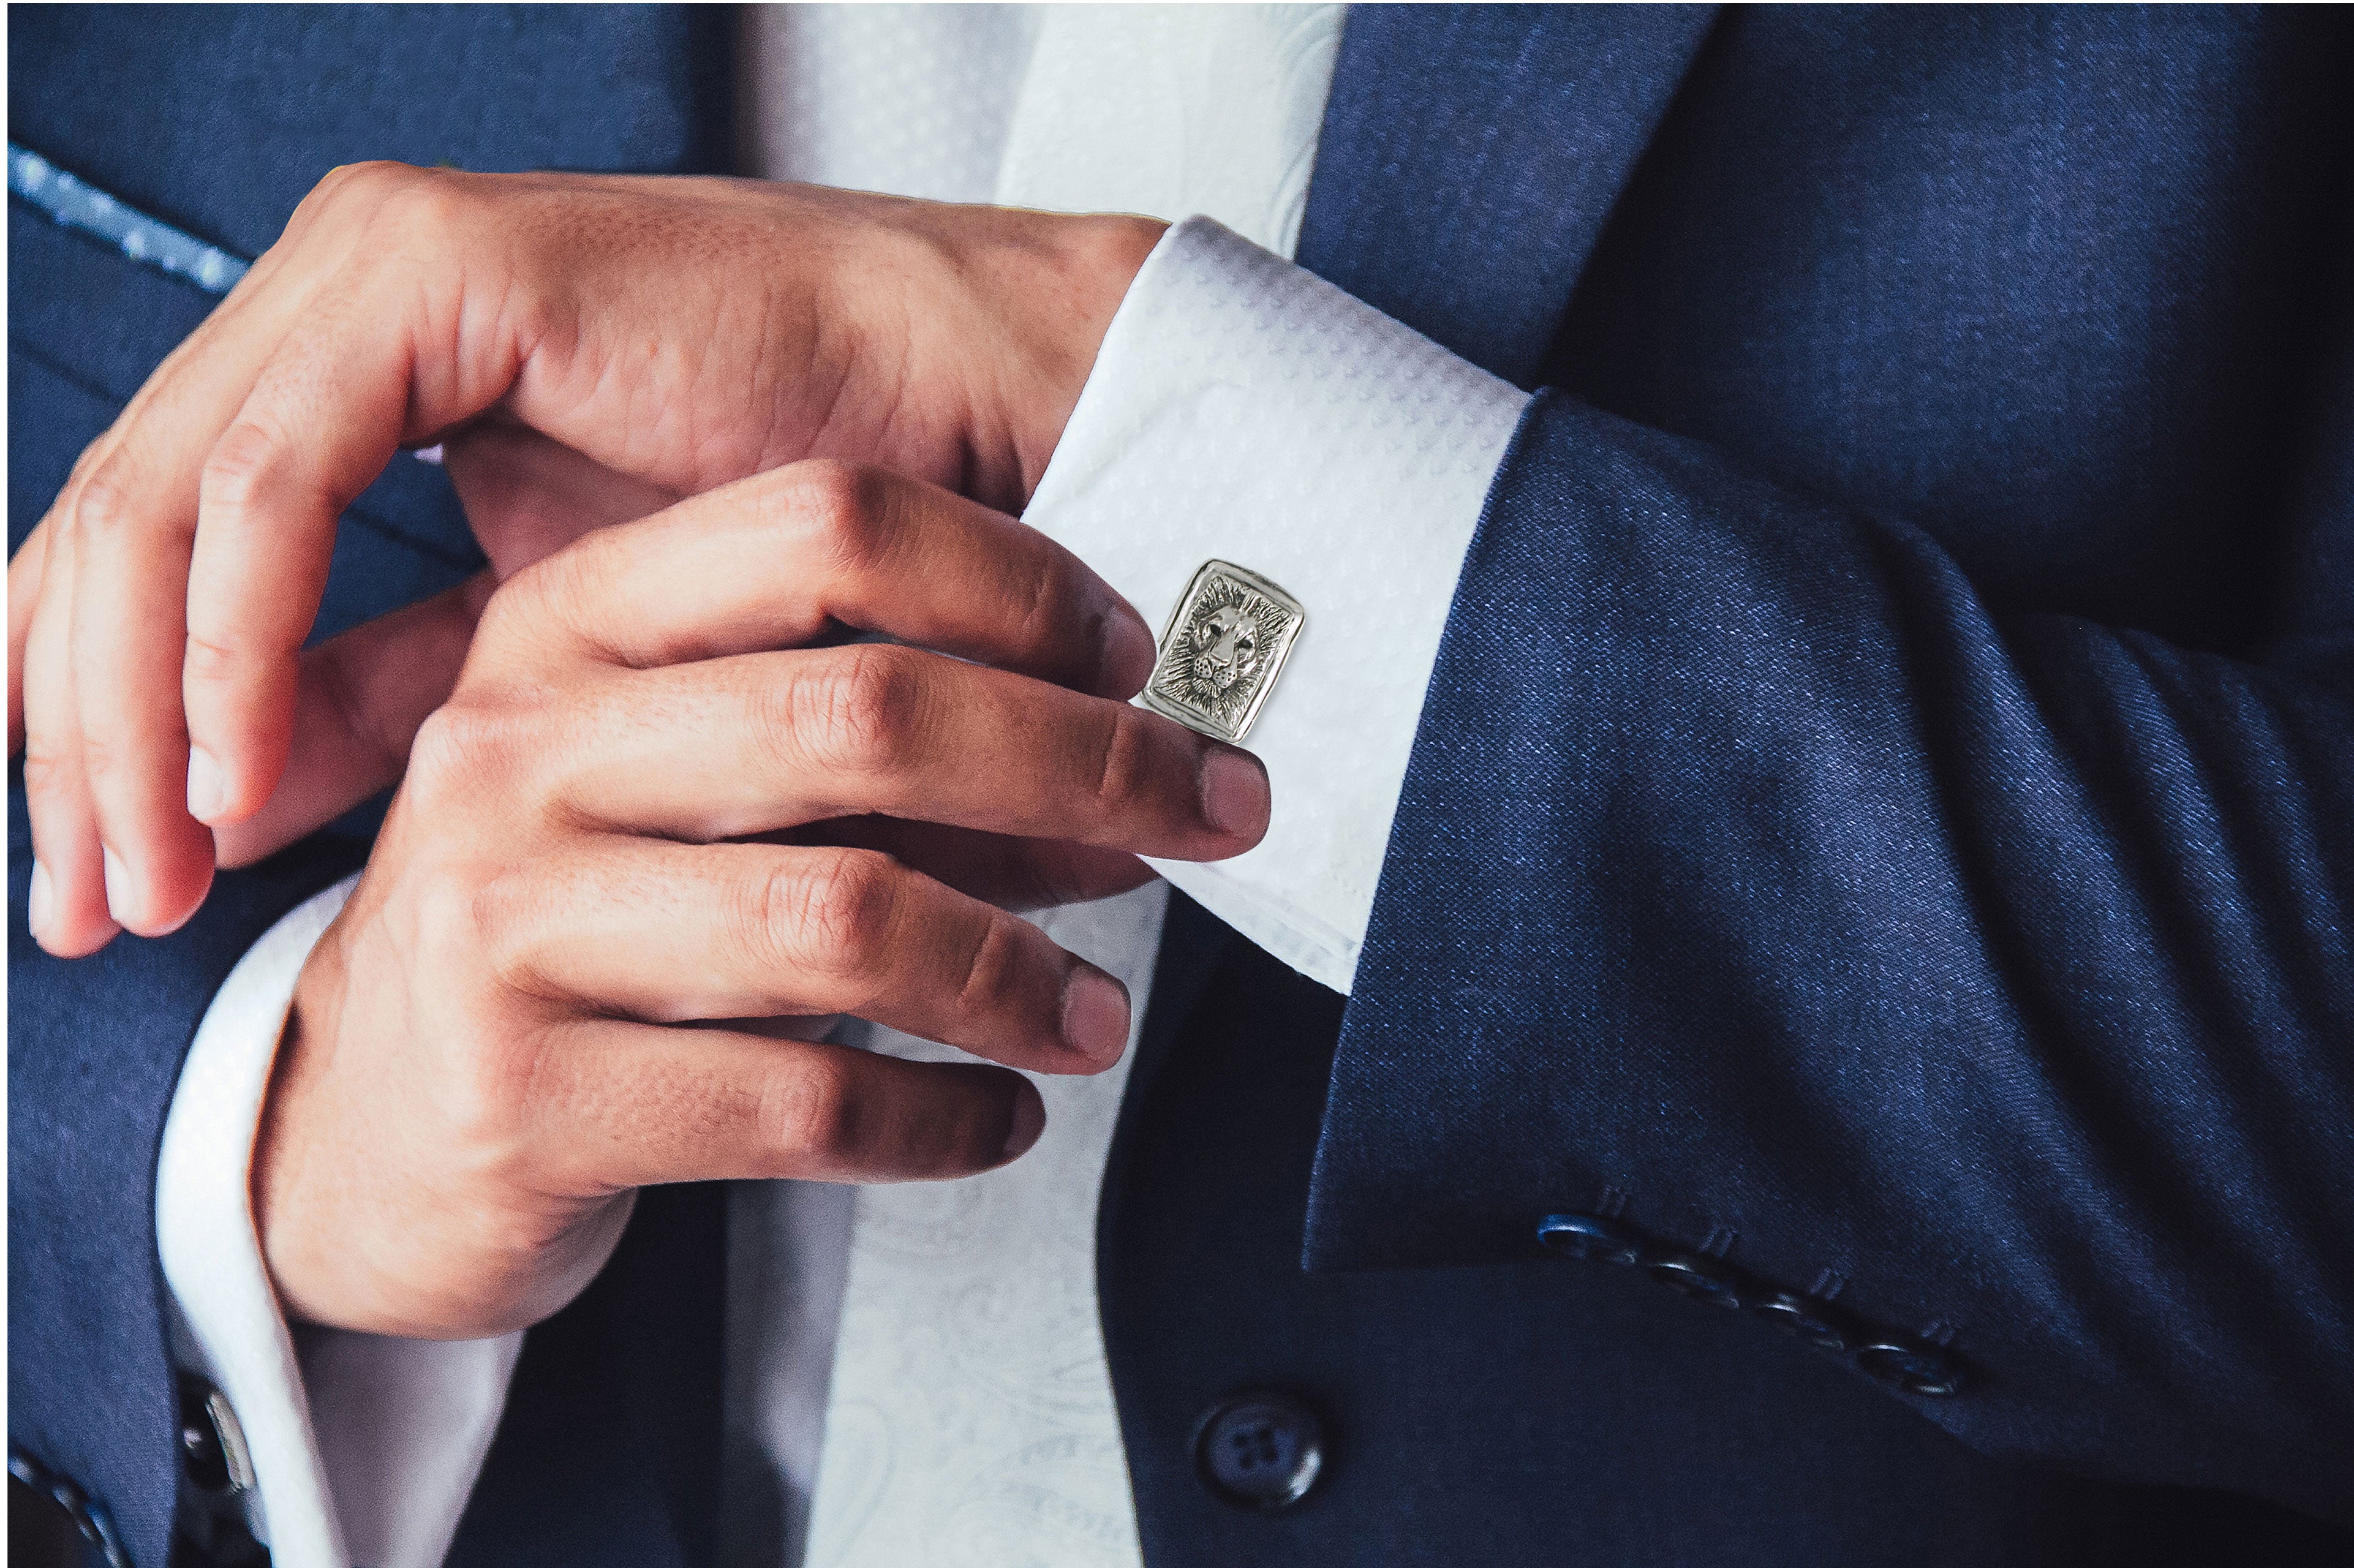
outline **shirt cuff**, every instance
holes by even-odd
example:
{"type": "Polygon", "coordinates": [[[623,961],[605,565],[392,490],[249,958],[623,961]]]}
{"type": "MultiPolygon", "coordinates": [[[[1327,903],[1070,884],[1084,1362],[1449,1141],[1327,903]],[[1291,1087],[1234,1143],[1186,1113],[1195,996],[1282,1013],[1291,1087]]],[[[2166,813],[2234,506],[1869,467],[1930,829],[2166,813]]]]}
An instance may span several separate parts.
{"type": "Polygon", "coordinates": [[[1270,773],[1274,808],[1266,839],[1246,854],[1212,864],[1153,862],[1166,879],[1276,957],[1344,994],[1353,979],[1420,714],[1463,559],[1528,396],[1313,275],[1199,217],[1172,228],[1145,262],[1121,305],[1024,520],[1065,544],[1161,627],[1203,562],[1221,558],[1268,577],[1303,605],[1306,621],[1246,740],[1270,773]]]}
{"type": "Polygon", "coordinates": [[[274,1299],[249,1198],[252,1150],[279,1042],[303,962],[349,896],[355,877],[321,893],[276,923],[233,969],[197,1028],[164,1127],[157,1181],[156,1233],[164,1273],[196,1367],[224,1394],[240,1426],[256,1482],[248,1517],[280,1568],[340,1568],[356,1559],[375,1568],[430,1568],[444,1556],[494,1432],[522,1337],[445,1343],[399,1340],[329,1330],[305,1330],[300,1353],[274,1299]]]}

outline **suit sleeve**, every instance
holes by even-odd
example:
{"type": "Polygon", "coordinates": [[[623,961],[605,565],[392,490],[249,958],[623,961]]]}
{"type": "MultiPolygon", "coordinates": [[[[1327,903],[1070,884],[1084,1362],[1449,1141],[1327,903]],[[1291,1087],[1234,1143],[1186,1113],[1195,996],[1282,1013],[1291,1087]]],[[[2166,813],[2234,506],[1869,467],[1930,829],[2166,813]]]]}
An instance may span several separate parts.
{"type": "Polygon", "coordinates": [[[1542,393],[1521,423],[1464,564],[1407,770],[1332,1076],[1310,1207],[1310,1267],[1432,1266],[1529,1254],[1544,1215],[1568,1213],[1622,1240],[1564,1268],[1639,1255],[1669,1279],[1840,1323],[1841,1355],[1977,1449],[2126,1479],[2223,1487],[2354,1520],[2354,418],[2313,485],[2292,572],[2296,608],[2264,657],[2230,659],[2069,616],[2001,613],[1922,530],[1781,491],[1716,451],[1542,393]],[[1854,1352],[1878,1341],[1957,1371],[1958,1393],[1914,1392],[1935,1383],[1854,1352]]]}
{"type": "Polygon", "coordinates": [[[297,904],[358,867],[367,847],[361,838],[323,833],[252,870],[221,875],[199,916],[170,938],[116,940],[96,957],[69,962],[48,957],[33,943],[20,918],[32,855],[21,777],[12,777],[10,796],[9,1056],[10,1437],[13,1446],[85,1492],[133,1563],[166,1563],[179,1478],[179,1408],[154,1230],[156,1152],[186,1047],[220,984],[254,940],[297,904]]]}

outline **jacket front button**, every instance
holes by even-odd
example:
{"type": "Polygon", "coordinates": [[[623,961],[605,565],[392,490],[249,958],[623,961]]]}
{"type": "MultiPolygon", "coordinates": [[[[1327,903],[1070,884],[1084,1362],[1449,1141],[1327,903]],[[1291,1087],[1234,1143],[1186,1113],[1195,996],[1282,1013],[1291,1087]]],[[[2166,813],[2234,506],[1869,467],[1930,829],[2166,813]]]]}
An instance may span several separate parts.
{"type": "Polygon", "coordinates": [[[1288,1394],[1268,1390],[1249,1390],[1232,1394],[1204,1415],[1195,1438],[1196,1472],[1210,1492],[1234,1506],[1267,1512],[1279,1511],[1299,1502],[1313,1487],[1324,1464],[1322,1423],[1304,1404],[1288,1394]]]}

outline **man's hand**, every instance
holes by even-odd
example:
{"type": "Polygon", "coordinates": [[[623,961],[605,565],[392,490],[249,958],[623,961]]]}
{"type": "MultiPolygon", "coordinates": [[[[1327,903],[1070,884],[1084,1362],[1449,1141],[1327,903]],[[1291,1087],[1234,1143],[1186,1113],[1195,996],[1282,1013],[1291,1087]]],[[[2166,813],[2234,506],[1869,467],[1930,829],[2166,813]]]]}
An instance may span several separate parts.
{"type": "MultiPolygon", "coordinates": [[[[304,201],[281,238],[92,447],[10,568],[11,751],[22,745],[37,860],[34,932],[52,953],[94,951],[121,927],[157,935],[186,920],[209,886],[217,829],[250,821],[271,800],[292,746],[296,714],[334,703],[334,687],[303,683],[297,654],[320,602],[336,517],[397,450],[485,419],[534,429],[649,490],[684,495],[813,455],[875,462],[1014,511],[1043,471],[1119,299],[1161,229],[1145,219],[1060,217],[733,181],[472,175],[373,164],[338,170],[304,201]]],[[[486,585],[452,600],[429,630],[461,624],[486,585]]],[[[446,660],[463,641],[419,634],[419,646],[446,660]]],[[[391,781],[398,752],[358,796],[391,781]]]]}
{"type": "Polygon", "coordinates": [[[569,1299],[604,1262],[643,1183],[781,1176],[868,1180],[948,1177],[999,1165],[1035,1140],[1044,1115],[1034,1087],[1002,1067],[918,1064],[692,1022],[852,1012],[1034,1071],[1095,1072],[1118,1058],[1129,1012],[1121,985],[984,900],[1028,891],[1060,899],[1111,892],[1143,879],[1134,854],[1218,859],[1256,843],[1268,819],[1267,780],[1255,759],[1123,703],[1150,668],[1152,639],[1134,611],[1066,552],[1013,520],[918,482],[823,461],[785,467],[591,535],[512,579],[489,600],[455,691],[419,733],[406,779],[359,887],[303,970],[258,1143],[253,1186],[266,1256],[289,1311],[319,1322],[410,1337],[479,1337],[537,1321],[569,1299]],[[810,646],[841,623],[881,629],[910,644],[810,646]],[[892,853],[810,841],[845,835],[892,853]]]}

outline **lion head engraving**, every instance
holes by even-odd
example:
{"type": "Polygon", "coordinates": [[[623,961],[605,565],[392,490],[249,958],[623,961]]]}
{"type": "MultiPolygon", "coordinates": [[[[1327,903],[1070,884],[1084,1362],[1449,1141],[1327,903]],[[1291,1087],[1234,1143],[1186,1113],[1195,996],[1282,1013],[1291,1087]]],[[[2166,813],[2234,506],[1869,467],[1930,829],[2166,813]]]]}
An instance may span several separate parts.
{"type": "Polygon", "coordinates": [[[1222,723],[1231,724],[1250,705],[1291,618],[1289,611],[1262,595],[1227,577],[1213,579],[1193,604],[1153,685],[1165,695],[1222,723]]]}
{"type": "Polygon", "coordinates": [[[1222,693],[1256,672],[1259,658],[1259,625],[1242,605],[1224,605],[1200,620],[1190,630],[1193,674],[1197,681],[1222,693]]]}

